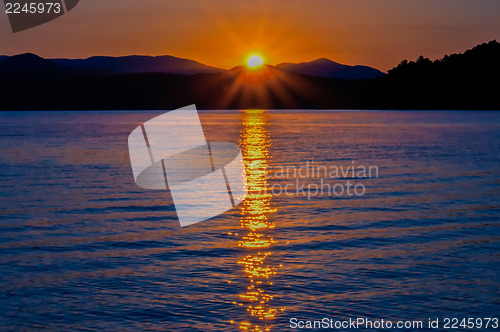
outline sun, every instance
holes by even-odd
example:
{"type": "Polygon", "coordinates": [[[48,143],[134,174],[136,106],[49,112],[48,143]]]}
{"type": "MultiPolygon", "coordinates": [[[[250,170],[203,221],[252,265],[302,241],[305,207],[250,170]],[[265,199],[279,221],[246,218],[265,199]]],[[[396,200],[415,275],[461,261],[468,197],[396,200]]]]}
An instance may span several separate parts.
{"type": "Polygon", "coordinates": [[[252,54],[248,56],[246,61],[246,65],[249,69],[254,70],[260,69],[264,64],[264,60],[262,56],[257,54],[252,54]]]}

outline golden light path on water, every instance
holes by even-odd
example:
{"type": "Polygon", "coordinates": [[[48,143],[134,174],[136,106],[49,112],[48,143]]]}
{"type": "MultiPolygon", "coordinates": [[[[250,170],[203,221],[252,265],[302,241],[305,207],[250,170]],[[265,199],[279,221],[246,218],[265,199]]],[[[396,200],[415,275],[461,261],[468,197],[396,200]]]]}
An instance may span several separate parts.
{"type": "Polygon", "coordinates": [[[238,323],[242,331],[271,331],[270,320],[274,319],[278,310],[284,310],[284,308],[277,308],[272,306],[273,293],[271,292],[272,284],[271,277],[277,273],[279,266],[273,266],[268,263],[268,258],[272,255],[271,248],[276,242],[270,233],[275,227],[275,223],[269,220],[269,215],[277,211],[271,207],[272,194],[267,189],[267,176],[270,159],[269,151],[271,146],[270,134],[268,130],[268,116],[265,110],[245,110],[242,119],[242,129],[240,139],[240,144],[247,174],[248,194],[241,206],[241,224],[242,232],[238,246],[243,248],[249,253],[237,262],[243,266],[243,271],[248,281],[248,285],[246,291],[239,295],[240,302],[236,304],[246,308],[252,319],[238,323]]]}

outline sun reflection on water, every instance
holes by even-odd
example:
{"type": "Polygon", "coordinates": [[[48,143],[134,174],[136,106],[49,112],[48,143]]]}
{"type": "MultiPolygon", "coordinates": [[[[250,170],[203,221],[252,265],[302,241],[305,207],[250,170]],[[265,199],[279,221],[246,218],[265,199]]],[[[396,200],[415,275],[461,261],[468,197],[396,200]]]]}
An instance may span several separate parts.
{"type": "Polygon", "coordinates": [[[271,159],[269,152],[271,145],[270,134],[268,130],[268,116],[264,110],[245,110],[242,121],[243,127],[240,138],[240,142],[247,174],[248,194],[241,207],[241,220],[242,236],[237,245],[248,250],[248,254],[237,262],[244,267],[243,272],[248,281],[248,285],[246,291],[239,295],[240,300],[239,305],[246,308],[247,312],[251,315],[250,319],[239,324],[240,329],[244,331],[270,331],[272,326],[269,321],[275,317],[279,309],[272,305],[273,294],[270,290],[272,284],[271,277],[277,273],[277,266],[270,265],[267,258],[272,255],[271,248],[276,242],[270,233],[275,227],[274,222],[270,221],[269,216],[276,211],[271,205],[272,194],[267,189],[267,183],[268,165],[271,159]]]}

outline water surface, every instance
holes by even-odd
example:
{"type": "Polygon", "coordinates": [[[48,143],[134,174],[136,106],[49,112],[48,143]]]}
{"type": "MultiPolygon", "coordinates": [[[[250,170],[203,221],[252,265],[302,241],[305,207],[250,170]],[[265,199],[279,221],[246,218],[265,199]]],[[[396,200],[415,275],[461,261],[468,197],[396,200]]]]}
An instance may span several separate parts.
{"type": "MultiPolygon", "coordinates": [[[[309,319],[363,317],[378,319],[426,319],[430,317],[492,317],[500,313],[500,230],[499,226],[500,150],[500,112],[292,111],[249,110],[228,112],[199,112],[208,141],[226,141],[238,143],[244,155],[250,192],[245,202],[215,219],[180,229],[174,209],[167,201],[166,192],[140,189],[134,183],[128,158],[127,136],[136,126],[161,112],[0,112],[0,228],[0,330],[24,330],[189,331],[288,331],[290,318],[309,319]],[[324,166],[377,165],[379,177],[328,179],[332,184],[351,180],[364,185],[367,192],[363,196],[279,195],[265,189],[282,187],[296,180],[275,175],[279,167],[302,167],[309,162],[324,166]]],[[[317,177],[303,180],[317,183],[317,177]]]]}

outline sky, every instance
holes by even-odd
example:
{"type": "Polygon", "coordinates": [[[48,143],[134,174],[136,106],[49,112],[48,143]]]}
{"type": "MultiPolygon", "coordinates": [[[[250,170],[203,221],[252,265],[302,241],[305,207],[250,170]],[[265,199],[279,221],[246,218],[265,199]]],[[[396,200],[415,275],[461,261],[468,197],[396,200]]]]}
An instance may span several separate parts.
{"type": "Polygon", "coordinates": [[[403,59],[416,59],[420,54],[435,60],[447,54],[462,52],[478,44],[495,39],[500,40],[500,0],[267,0],[81,0],[79,4],[67,14],[44,25],[18,33],[12,33],[5,13],[0,13],[0,54],[9,55],[31,52],[47,58],[84,58],[96,55],[118,56],[135,54],[152,55],[172,55],[196,60],[206,64],[223,68],[230,68],[242,64],[249,53],[260,53],[271,64],[308,61],[323,57],[342,63],[368,65],[384,71],[396,66],[403,59]]]}

